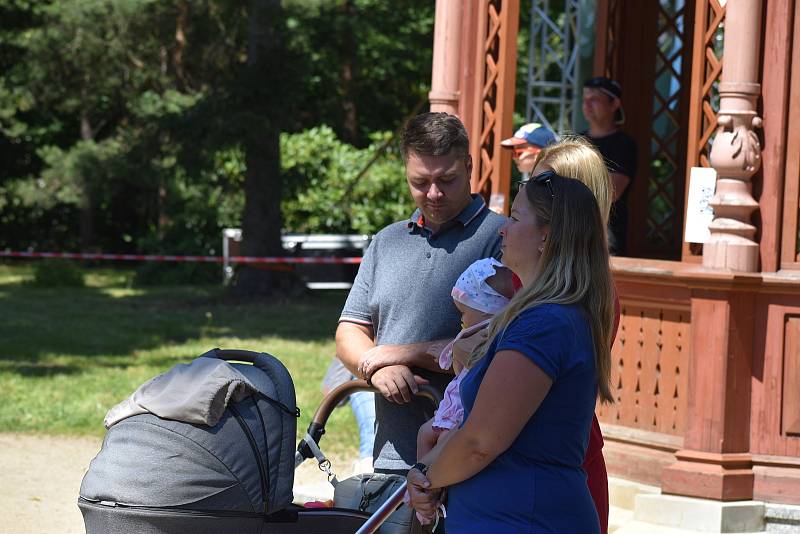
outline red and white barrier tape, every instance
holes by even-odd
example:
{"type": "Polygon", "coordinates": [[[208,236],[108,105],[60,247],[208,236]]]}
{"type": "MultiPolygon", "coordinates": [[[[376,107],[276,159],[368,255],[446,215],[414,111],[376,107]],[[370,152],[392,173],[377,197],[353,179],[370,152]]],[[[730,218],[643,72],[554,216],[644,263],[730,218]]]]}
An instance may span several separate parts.
{"type": "MultiPolygon", "coordinates": [[[[76,253],[0,251],[0,257],[23,258],[56,258],[86,260],[131,261],[176,262],[225,263],[225,258],[221,256],[169,255],[112,254],[102,253],[76,253]]],[[[361,264],[362,257],[263,257],[241,256],[231,256],[227,258],[227,263],[266,264],[361,264]]]]}

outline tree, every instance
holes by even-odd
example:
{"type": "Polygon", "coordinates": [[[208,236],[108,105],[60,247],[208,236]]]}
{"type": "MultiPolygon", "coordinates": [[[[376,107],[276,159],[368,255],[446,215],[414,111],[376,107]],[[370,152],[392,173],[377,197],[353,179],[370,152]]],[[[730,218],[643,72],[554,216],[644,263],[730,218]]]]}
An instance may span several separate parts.
{"type": "MultiPolygon", "coordinates": [[[[280,0],[251,0],[248,24],[248,48],[247,65],[242,85],[249,93],[247,100],[251,103],[254,122],[243,138],[246,157],[245,204],[242,225],[242,252],[249,256],[281,256],[283,252],[281,238],[282,220],[280,207],[282,187],[280,163],[280,137],[285,101],[278,95],[285,95],[289,91],[282,67],[288,59],[283,48],[283,30],[284,18],[280,0]]],[[[267,270],[245,265],[239,269],[233,292],[240,295],[269,294],[286,291],[295,292],[301,283],[289,273],[267,270]]]]}

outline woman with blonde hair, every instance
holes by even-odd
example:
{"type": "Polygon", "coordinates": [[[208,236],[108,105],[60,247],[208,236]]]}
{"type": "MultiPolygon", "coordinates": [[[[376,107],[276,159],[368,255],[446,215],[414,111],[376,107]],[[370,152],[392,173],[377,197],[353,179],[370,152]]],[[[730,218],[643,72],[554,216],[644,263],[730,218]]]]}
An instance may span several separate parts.
{"type": "MultiPolygon", "coordinates": [[[[613,199],[613,184],[601,155],[588,141],[581,137],[565,137],[559,143],[543,148],[532,160],[526,172],[540,172],[551,169],[562,176],[572,177],[581,181],[591,190],[597,201],[604,228],[607,228],[613,199]]],[[[587,483],[598,514],[601,534],[607,534],[608,530],[609,503],[607,470],[602,450],[604,441],[598,419],[593,415],[589,436],[589,441],[583,467],[587,474],[587,483]]],[[[615,338],[620,316],[619,303],[615,293],[614,305],[615,309],[614,323],[611,344],[615,338]]],[[[526,163],[520,161],[517,165],[526,163]]]]}
{"type": "Polygon", "coordinates": [[[582,469],[596,398],[612,403],[610,384],[610,351],[614,314],[614,302],[604,221],[593,192],[580,181],[539,167],[547,154],[543,151],[532,179],[523,185],[513,204],[511,216],[502,230],[504,263],[520,277],[523,285],[506,310],[491,321],[487,345],[478,348],[470,358],[471,368],[460,387],[465,416],[463,425],[415,466],[428,478],[408,474],[412,504],[425,515],[431,514],[438,488],[449,487],[447,528],[459,532],[599,532],[598,519],[582,469]]]}
{"type": "Polygon", "coordinates": [[[543,148],[535,157],[531,170],[552,170],[563,176],[577,179],[586,185],[593,193],[598,203],[599,210],[605,228],[609,219],[610,211],[613,200],[613,185],[606,166],[599,152],[587,141],[583,137],[576,136],[572,137],[563,137],[561,141],[543,148]]]}

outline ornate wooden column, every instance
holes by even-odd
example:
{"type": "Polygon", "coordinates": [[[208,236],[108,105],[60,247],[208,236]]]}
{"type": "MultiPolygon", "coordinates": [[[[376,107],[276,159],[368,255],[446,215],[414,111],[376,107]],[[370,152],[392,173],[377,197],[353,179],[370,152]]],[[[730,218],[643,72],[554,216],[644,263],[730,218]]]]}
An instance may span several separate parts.
{"type": "Polygon", "coordinates": [[[429,93],[430,111],[458,114],[459,108],[460,86],[461,75],[462,17],[463,4],[461,0],[437,0],[435,16],[433,56],[431,89],[429,93]]]}
{"type": "Polygon", "coordinates": [[[754,129],[761,127],[762,122],[756,111],[757,100],[760,94],[759,67],[761,32],[761,0],[729,0],[726,7],[725,50],[723,59],[722,80],[719,85],[720,109],[718,116],[719,127],[712,145],[710,160],[718,175],[716,193],[710,204],[714,208],[715,218],[710,226],[711,239],[703,248],[703,266],[710,268],[754,272],[758,270],[759,244],[754,240],[756,228],[749,220],[758,205],[751,193],[751,178],[759,170],[761,159],[761,146],[754,129]]]}
{"type": "MultiPolygon", "coordinates": [[[[692,325],[686,425],[684,448],[675,453],[676,462],[663,470],[662,492],[725,501],[752,499],[754,478],[750,441],[751,382],[756,318],[755,301],[760,282],[760,274],[700,271],[687,273],[697,281],[690,282],[692,325]]],[[[751,193],[751,179],[760,167],[761,147],[754,129],[762,125],[756,111],[756,102],[760,94],[759,69],[762,6],[760,0],[729,0],[726,5],[724,54],[719,92],[721,98],[717,129],[710,153],[710,163],[718,172],[716,193],[711,203],[715,211],[711,239],[703,248],[703,266],[712,269],[754,272],[758,270],[759,246],[754,240],[756,229],[749,220],[758,205],[751,193]]]]}

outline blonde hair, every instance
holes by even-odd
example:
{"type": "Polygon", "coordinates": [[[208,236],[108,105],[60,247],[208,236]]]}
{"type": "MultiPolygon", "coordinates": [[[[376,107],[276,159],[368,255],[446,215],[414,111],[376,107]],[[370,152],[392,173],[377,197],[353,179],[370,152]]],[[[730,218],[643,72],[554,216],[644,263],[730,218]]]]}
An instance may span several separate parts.
{"type": "MultiPolygon", "coordinates": [[[[558,176],[551,177],[552,195],[549,188],[538,182],[530,181],[522,189],[535,214],[540,227],[549,226],[550,230],[537,266],[536,276],[529,285],[518,291],[504,311],[495,316],[489,324],[487,341],[477,347],[470,356],[466,366],[471,367],[485,355],[492,340],[503,334],[508,325],[524,311],[542,304],[579,305],[585,313],[591,329],[594,347],[598,394],[602,402],[613,403],[610,380],[610,350],[614,317],[613,292],[609,260],[605,220],[594,193],[579,177],[579,173],[563,176],[553,167],[558,176]]],[[[592,170],[601,179],[603,174],[596,171],[595,151],[583,143],[569,140],[550,147],[559,157],[550,161],[568,161],[592,170]],[[573,158],[558,150],[563,144],[568,144],[581,155],[573,158]]]]}
{"type": "Polygon", "coordinates": [[[581,137],[574,136],[564,138],[559,142],[544,148],[538,153],[534,162],[534,167],[541,165],[548,167],[561,176],[576,179],[585,184],[595,196],[603,222],[603,226],[607,227],[613,196],[613,186],[606,166],[601,155],[588,141],[581,137]]]}

